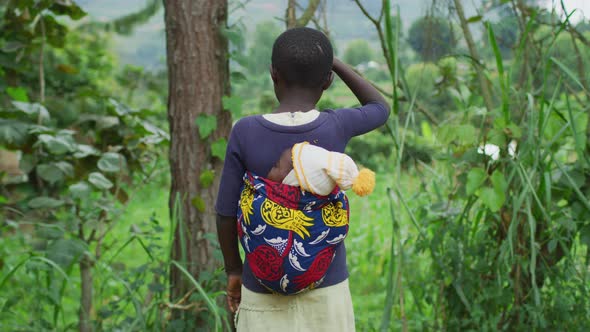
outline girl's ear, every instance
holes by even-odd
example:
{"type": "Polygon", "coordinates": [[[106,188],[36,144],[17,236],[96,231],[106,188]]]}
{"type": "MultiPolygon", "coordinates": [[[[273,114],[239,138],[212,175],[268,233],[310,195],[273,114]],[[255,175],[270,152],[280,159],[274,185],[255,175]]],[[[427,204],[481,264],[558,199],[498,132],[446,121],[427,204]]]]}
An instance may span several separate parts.
{"type": "Polygon", "coordinates": [[[271,64],[269,69],[271,78],[274,84],[277,84],[278,82],[278,73],[275,68],[274,68],[271,64]]]}
{"type": "Polygon", "coordinates": [[[327,79],[326,81],[322,87],[323,90],[327,90],[331,85],[334,79],[334,73],[332,70],[328,75],[327,79]]]}

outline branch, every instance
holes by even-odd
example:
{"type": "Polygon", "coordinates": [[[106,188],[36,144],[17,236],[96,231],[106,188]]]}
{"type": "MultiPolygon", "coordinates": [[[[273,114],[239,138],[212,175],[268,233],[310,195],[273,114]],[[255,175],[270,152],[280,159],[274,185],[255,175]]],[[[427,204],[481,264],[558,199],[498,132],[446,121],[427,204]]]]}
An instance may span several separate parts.
{"type": "Polygon", "coordinates": [[[296,22],[297,27],[302,27],[306,26],[312,17],[313,17],[316,10],[319,5],[320,1],[321,0],[310,0],[306,9],[302,15],[296,22]]]}
{"type": "MultiPolygon", "coordinates": [[[[461,0],[454,0],[455,6],[461,25],[468,47],[470,53],[472,58],[473,58],[478,62],[480,62],[480,57],[478,53],[472,36],[468,26],[467,20],[466,20],[461,2],[461,0]]],[[[493,110],[493,106],[489,83],[485,77],[483,70],[478,66],[474,66],[476,71],[487,111],[490,112],[493,110]]]]}
{"type": "MultiPolygon", "coordinates": [[[[425,115],[434,125],[439,126],[440,122],[433,113],[428,110],[422,103],[416,100],[414,104],[419,112],[425,115]]],[[[382,94],[393,101],[394,97],[393,94],[389,92],[384,90],[383,88],[371,81],[366,79],[360,72],[353,67],[351,67],[353,71],[366,80],[376,89],[382,94]]]]}
{"type": "Polygon", "coordinates": [[[296,4],[296,0],[289,0],[285,15],[285,20],[287,25],[287,29],[293,28],[296,26],[296,22],[297,22],[295,14],[296,4]]]}
{"type": "Polygon", "coordinates": [[[361,4],[359,0],[354,0],[357,5],[367,19],[369,19],[375,27],[379,37],[382,50],[382,52],[386,60],[387,65],[391,73],[393,65],[390,58],[388,48],[387,50],[385,39],[381,25],[381,21],[383,16],[383,6],[381,7],[381,11],[378,19],[376,19],[369,14],[365,7],[361,4]]]}
{"type": "MultiPolygon", "coordinates": [[[[39,58],[39,89],[40,87],[39,97],[40,103],[43,104],[45,100],[45,89],[44,66],[44,48],[46,40],[46,35],[45,26],[42,14],[40,14],[40,23],[42,35],[39,58]]],[[[42,114],[43,113],[39,112],[38,120],[38,124],[41,124],[42,114]]]]}

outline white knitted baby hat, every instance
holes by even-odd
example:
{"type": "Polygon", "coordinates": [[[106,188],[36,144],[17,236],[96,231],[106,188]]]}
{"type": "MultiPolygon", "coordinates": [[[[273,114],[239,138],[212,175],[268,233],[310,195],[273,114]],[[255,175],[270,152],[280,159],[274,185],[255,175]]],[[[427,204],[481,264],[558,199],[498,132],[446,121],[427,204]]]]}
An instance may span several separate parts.
{"type": "Polygon", "coordinates": [[[336,152],[332,152],[317,146],[312,145],[306,142],[293,145],[292,152],[293,170],[288,174],[283,183],[300,186],[303,189],[319,195],[327,195],[332,192],[336,184],[343,190],[352,189],[357,195],[362,196],[368,195],[373,191],[375,184],[375,173],[367,169],[363,169],[359,171],[355,163],[348,155],[336,152]]]}

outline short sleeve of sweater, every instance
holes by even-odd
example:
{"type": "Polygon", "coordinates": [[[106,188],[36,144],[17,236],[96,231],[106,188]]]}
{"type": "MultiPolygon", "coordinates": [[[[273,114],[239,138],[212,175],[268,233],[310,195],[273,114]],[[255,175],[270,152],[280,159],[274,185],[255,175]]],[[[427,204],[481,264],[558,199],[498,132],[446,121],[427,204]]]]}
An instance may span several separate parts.
{"type": "Polygon", "coordinates": [[[215,208],[218,214],[225,216],[236,216],[241,187],[243,182],[243,176],[245,172],[245,167],[241,157],[241,153],[239,135],[245,125],[245,121],[238,121],[234,126],[231,131],[227,147],[223,169],[221,177],[219,190],[215,208]]]}
{"type": "Polygon", "coordinates": [[[357,108],[349,108],[336,110],[334,113],[343,131],[344,136],[349,138],[367,133],[385,124],[389,116],[389,111],[383,104],[372,102],[357,108]]]}

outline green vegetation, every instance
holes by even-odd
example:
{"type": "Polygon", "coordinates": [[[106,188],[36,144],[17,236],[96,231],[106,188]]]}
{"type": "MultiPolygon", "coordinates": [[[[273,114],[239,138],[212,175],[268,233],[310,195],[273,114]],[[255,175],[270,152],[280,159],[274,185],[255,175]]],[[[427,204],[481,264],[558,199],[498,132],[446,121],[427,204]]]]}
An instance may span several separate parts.
{"type": "Polygon", "coordinates": [[[347,63],[353,66],[368,62],[374,59],[373,52],[369,44],[366,40],[361,39],[357,40],[354,40],[349,43],[344,51],[343,60],[347,63]]]}
{"type": "MultiPolygon", "coordinates": [[[[499,13],[497,21],[485,21],[487,15],[466,17],[468,29],[485,31],[473,41],[481,56],[476,59],[465,43],[466,31],[458,26],[457,12],[437,12],[412,23],[405,38],[398,15],[378,15],[377,8],[369,7],[372,23],[358,11],[356,19],[380,30],[383,40],[351,42],[343,56],[354,65],[372,59],[384,66],[365,71],[393,102],[392,117],[384,128],[352,140],[346,150],[359,163],[377,171],[377,190],[366,199],[351,195],[350,233],[346,242],[357,329],[361,331],[453,331],[590,330],[590,144],[589,108],[590,22],[574,23],[529,3],[525,10],[513,10],[508,1],[495,1],[480,9],[482,14],[499,13]],[[491,108],[484,98],[486,89],[490,93],[491,108]]],[[[184,226],[177,209],[168,210],[170,184],[167,154],[166,73],[120,65],[111,45],[118,32],[127,33],[156,12],[153,0],[137,13],[111,24],[93,23],[77,5],[67,1],[14,1],[0,5],[0,320],[0,330],[167,331],[227,329],[229,322],[223,301],[224,274],[218,249],[213,253],[221,268],[193,277],[169,256],[175,228],[184,226]],[[169,271],[175,265],[195,289],[175,303],[169,299],[169,271]],[[195,320],[174,319],[172,309],[194,314],[195,320]]],[[[276,105],[268,72],[269,56],[273,40],[282,28],[279,21],[262,22],[250,36],[239,23],[229,28],[232,96],[222,101],[235,117],[266,112],[276,105]]],[[[322,109],[354,106],[357,101],[340,81],[336,81],[317,106],[322,109]]],[[[200,137],[209,138],[219,119],[203,115],[195,119],[200,137]]],[[[217,174],[205,171],[198,180],[206,187],[215,183],[217,174]]],[[[225,141],[219,138],[210,153],[222,159],[225,141]]],[[[385,12],[399,12],[385,0],[385,12]]],[[[202,236],[214,241],[214,233],[202,236]]]]}

